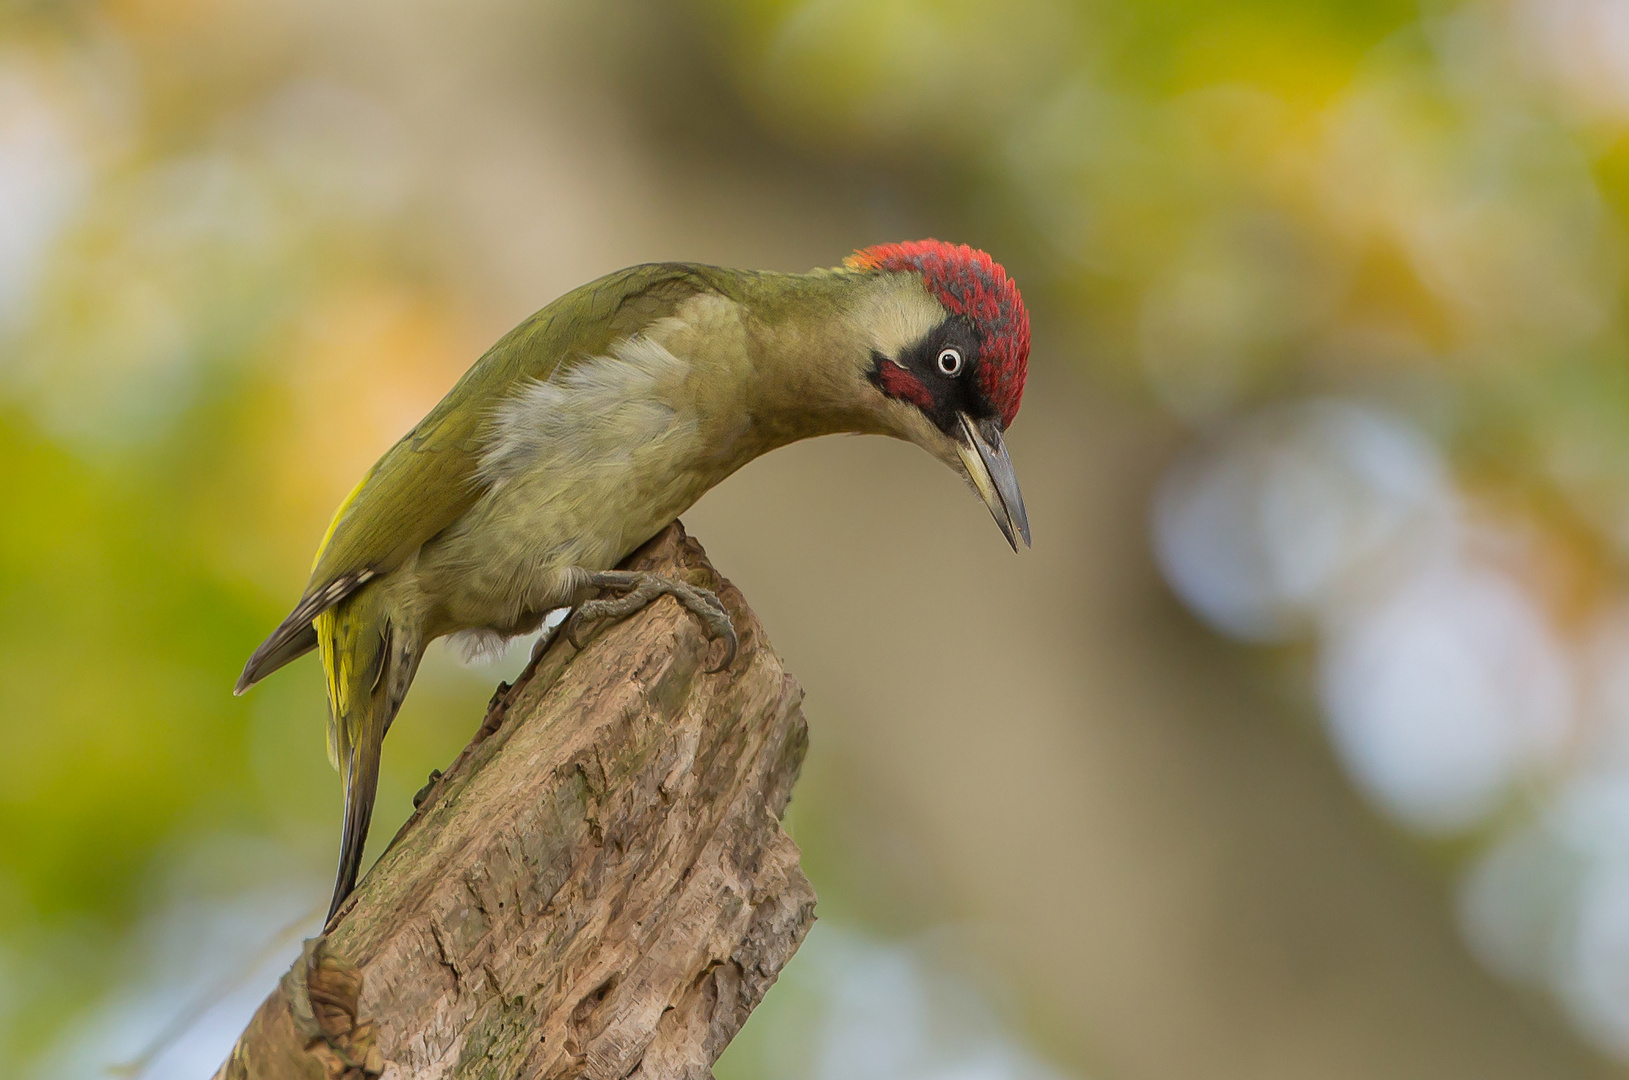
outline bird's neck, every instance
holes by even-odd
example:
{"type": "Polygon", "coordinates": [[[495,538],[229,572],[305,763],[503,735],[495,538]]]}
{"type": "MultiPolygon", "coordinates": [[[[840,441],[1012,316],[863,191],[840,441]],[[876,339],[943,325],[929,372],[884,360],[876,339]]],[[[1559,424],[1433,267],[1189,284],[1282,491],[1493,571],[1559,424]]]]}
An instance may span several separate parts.
{"type": "Polygon", "coordinates": [[[818,271],[810,275],[741,274],[723,282],[724,292],[700,294],[685,303],[651,335],[687,365],[688,373],[675,405],[696,426],[694,444],[705,452],[720,478],[766,451],[809,437],[840,432],[884,431],[875,414],[875,392],[867,381],[871,345],[857,318],[857,274],[818,271]]]}
{"type": "Polygon", "coordinates": [[[877,409],[878,395],[868,378],[875,343],[865,315],[876,279],[837,270],[803,275],[757,275],[741,298],[745,351],[752,370],[745,381],[743,402],[770,448],[813,436],[846,432],[875,433],[884,431],[877,409]]]}
{"type": "Polygon", "coordinates": [[[697,495],[758,456],[798,440],[834,433],[886,434],[935,448],[936,432],[918,409],[884,396],[872,382],[877,356],[897,357],[943,322],[946,313],[914,274],[880,274],[835,270],[796,275],[708,270],[711,288],[693,295],[644,333],[680,362],[681,384],[661,395],[685,425],[684,453],[670,459],[699,485],[697,495]]]}

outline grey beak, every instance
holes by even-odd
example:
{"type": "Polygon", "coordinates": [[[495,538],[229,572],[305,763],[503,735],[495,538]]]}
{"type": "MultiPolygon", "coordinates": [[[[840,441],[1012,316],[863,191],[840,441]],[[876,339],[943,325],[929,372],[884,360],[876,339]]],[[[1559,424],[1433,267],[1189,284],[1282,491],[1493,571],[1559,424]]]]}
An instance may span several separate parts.
{"type": "Polygon", "coordinates": [[[969,477],[1014,551],[1018,551],[1018,538],[1022,537],[1025,548],[1030,547],[1030,533],[1021,492],[1008,454],[1004,445],[1001,428],[994,420],[975,421],[964,414],[958,414],[962,438],[957,440],[957,450],[969,477]]]}

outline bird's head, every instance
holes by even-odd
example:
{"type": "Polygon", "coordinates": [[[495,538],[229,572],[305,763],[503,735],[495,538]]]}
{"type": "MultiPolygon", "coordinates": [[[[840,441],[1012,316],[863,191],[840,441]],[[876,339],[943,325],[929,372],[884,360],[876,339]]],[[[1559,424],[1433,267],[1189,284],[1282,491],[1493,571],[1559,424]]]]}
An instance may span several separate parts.
{"type": "Polygon", "coordinates": [[[1028,315],[1016,285],[989,255],[973,248],[927,240],[867,247],[844,260],[848,270],[877,276],[880,283],[864,316],[872,337],[867,377],[877,396],[874,409],[891,432],[912,441],[968,477],[1015,551],[1020,537],[1028,547],[1030,536],[1023,500],[1002,436],[1018,412],[1026,376],[1030,339],[1028,315]]]}

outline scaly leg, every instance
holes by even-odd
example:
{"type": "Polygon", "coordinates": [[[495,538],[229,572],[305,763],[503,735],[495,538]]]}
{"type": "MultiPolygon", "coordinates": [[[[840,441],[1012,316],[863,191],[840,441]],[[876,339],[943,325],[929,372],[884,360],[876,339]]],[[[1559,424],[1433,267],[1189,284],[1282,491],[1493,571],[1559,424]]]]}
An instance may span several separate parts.
{"type": "Polygon", "coordinates": [[[726,647],[723,662],[707,670],[713,672],[724,670],[732,663],[737,651],[738,639],[730,618],[720,601],[711,591],[652,573],[640,571],[607,571],[588,574],[587,584],[604,592],[620,593],[614,598],[603,597],[578,604],[563,626],[566,637],[575,646],[581,649],[579,634],[583,623],[601,619],[621,619],[639,610],[661,595],[671,596],[701,621],[710,639],[725,639],[726,647]]]}

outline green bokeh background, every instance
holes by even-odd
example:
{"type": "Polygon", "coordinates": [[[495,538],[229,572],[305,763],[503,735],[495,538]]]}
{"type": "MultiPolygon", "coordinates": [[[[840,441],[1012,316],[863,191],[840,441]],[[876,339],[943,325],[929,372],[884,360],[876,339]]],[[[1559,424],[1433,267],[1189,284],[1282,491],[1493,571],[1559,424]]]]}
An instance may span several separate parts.
{"type": "MultiPolygon", "coordinates": [[[[214,975],[245,963],[278,923],[325,894],[340,806],[323,751],[320,679],[308,662],[233,700],[236,670],[296,596],[329,513],[358,476],[503,330],[568,287],[625,264],[671,257],[787,270],[833,264],[856,245],[930,234],[987,247],[1021,282],[1036,324],[1031,392],[1011,443],[1035,522],[1037,552],[1016,563],[955,484],[899,447],[852,441],[792,449],[736,477],[686,520],[755,605],[808,689],[814,748],[791,818],[836,945],[789,974],[720,1068],[720,1076],[831,1075],[832,957],[915,955],[927,981],[982,994],[1002,1040],[1071,1077],[1615,1076],[1614,1047],[1536,981],[1502,980],[1472,960],[1455,932],[1454,883],[1498,835],[1536,817],[1579,756],[1545,762],[1493,820],[1423,841],[1364,806],[1322,739],[1308,642],[1254,649],[1222,641],[1171,597],[1148,554],[1148,506],[1167,462],[1253,408],[1314,395],[1359,395],[1418,426],[1482,514],[1527,545],[1515,569],[1568,643],[1620,599],[1629,526],[1629,384],[1621,222],[1629,204],[1629,57],[1612,4],[1509,2],[811,0],[618,4],[109,0],[0,6],[0,811],[0,1076],[52,1076],[124,1057],[214,975]],[[153,945],[166,913],[268,896],[226,939],[153,945]]],[[[430,769],[452,759],[504,668],[473,672],[436,653],[387,746],[375,850],[430,769]]]]}

